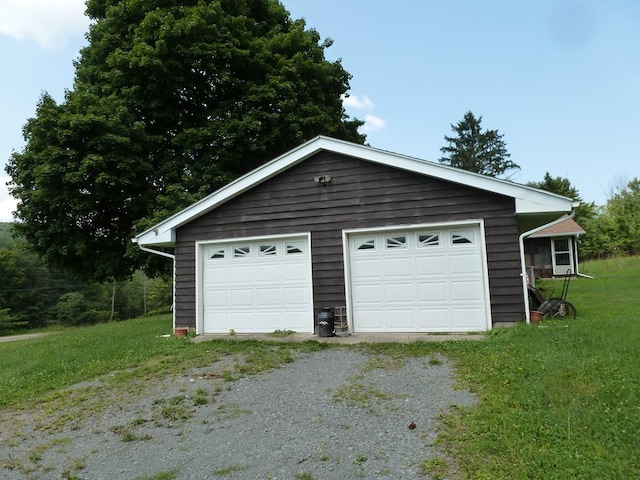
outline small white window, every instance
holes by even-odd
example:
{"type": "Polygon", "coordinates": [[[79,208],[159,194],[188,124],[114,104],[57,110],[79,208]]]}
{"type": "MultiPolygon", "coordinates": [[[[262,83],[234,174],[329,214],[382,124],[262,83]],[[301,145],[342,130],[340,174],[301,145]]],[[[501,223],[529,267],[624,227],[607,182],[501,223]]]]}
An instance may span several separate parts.
{"type": "Polygon", "coordinates": [[[396,236],[390,236],[386,237],[386,249],[400,249],[407,248],[407,240],[406,236],[402,235],[396,236]]]}
{"type": "Polygon", "coordinates": [[[452,245],[465,245],[474,244],[475,242],[474,232],[470,230],[468,231],[464,231],[452,232],[451,237],[452,245]]]}
{"type": "Polygon", "coordinates": [[[356,249],[359,250],[374,250],[376,246],[375,238],[365,238],[361,239],[357,239],[356,242],[356,249]]]}
{"type": "Polygon", "coordinates": [[[260,245],[259,248],[259,255],[263,257],[268,256],[273,256],[277,254],[277,249],[275,244],[268,244],[264,245],[260,245]]]}
{"type": "Polygon", "coordinates": [[[440,237],[439,233],[421,233],[417,235],[418,242],[417,243],[418,248],[432,247],[440,245],[440,237]]]}
{"type": "Polygon", "coordinates": [[[209,248],[208,251],[208,255],[209,259],[224,259],[225,257],[225,249],[223,248],[209,248]]]}
{"type": "Polygon", "coordinates": [[[233,254],[234,258],[241,258],[250,257],[250,250],[251,252],[250,246],[238,246],[233,248],[233,254]]]}
{"type": "Polygon", "coordinates": [[[286,254],[288,255],[303,254],[304,252],[304,242],[300,241],[301,242],[287,242],[286,245],[286,254]]]}

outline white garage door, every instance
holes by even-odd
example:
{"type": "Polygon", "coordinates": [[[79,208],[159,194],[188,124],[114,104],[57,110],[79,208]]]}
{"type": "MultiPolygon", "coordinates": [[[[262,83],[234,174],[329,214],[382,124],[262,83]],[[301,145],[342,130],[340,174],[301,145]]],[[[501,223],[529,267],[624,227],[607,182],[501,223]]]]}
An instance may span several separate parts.
{"type": "Polygon", "coordinates": [[[311,267],[309,236],[302,236],[209,244],[202,246],[203,257],[203,333],[229,333],[230,329],[238,333],[270,333],[276,330],[292,330],[298,332],[313,332],[313,313],[311,267]]]}
{"type": "Polygon", "coordinates": [[[488,329],[487,295],[483,258],[484,252],[479,224],[458,227],[413,229],[405,231],[356,233],[349,235],[350,253],[351,297],[354,332],[450,332],[479,331],[488,329]]]}

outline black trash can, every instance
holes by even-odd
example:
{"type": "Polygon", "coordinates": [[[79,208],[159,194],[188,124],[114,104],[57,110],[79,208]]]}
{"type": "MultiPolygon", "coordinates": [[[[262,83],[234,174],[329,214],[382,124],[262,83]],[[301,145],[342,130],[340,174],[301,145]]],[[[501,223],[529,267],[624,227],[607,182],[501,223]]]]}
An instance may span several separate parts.
{"type": "Polygon", "coordinates": [[[328,307],[324,307],[319,311],[318,316],[318,333],[319,337],[330,337],[335,336],[334,325],[334,317],[332,309],[328,307]]]}

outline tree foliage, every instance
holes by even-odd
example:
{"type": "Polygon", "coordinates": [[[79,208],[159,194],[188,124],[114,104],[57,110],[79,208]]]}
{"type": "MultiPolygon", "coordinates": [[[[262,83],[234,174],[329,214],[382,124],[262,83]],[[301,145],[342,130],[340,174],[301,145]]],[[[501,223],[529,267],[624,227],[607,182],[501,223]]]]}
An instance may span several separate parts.
{"type": "Polygon", "coordinates": [[[584,224],[595,216],[596,212],[596,208],[595,203],[585,203],[579,192],[571,183],[569,179],[561,177],[552,177],[550,173],[546,172],[541,182],[528,182],[527,185],[553,193],[567,197],[581,204],[575,210],[574,220],[584,228],[584,224]]]}
{"type": "Polygon", "coordinates": [[[277,0],[87,0],[87,13],[93,21],[88,34],[89,45],[83,49],[77,62],[74,86],[59,105],[45,92],[38,104],[35,116],[24,125],[25,149],[13,154],[6,169],[12,179],[11,192],[19,201],[17,208],[18,230],[51,266],[73,269],[77,274],[101,280],[127,277],[138,265],[130,239],[135,234],[279,154],[321,133],[361,143],[365,138],[356,131],[363,122],[347,117],[340,97],[348,91],[350,77],[339,62],[325,60],[325,49],[331,42],[322,42],[316,30],[306,28],[304,20],[293,20],[277,0]]]}
{"type": "Polygon", "coordinates": [[[612,194],[607,203],[585,227],[587,234],[581,243],[581,250],[584,256],[591,258],[602,258],[610,256],[623,254],[630,255],[640,255],[640,179],[634,178],[625,186],[620,188],[612,194]]]}
{"type": "MultiPolygon", "coordinates": [[[[0,277],[3,281],[0,291],[0,334],[9,333],[25,328],[43,327],[51,324],[78,325],[97,323],[111,319],[111,304],[113,289],[113,283],[82,282],[79,278],[64,272],[48,268],[42,263],[37,255],[30,251],[23,237],[9,235],[12,230],[10,224],[0,223],[0,277]]],[[[129,280],[116,283],[114,320],[125,319],[168,310],[172,302],[172,283],[161,277],[150,279],[138,271],[129,280]]]]}
{"type": "Polygon", "coordinates": [[[477,118],[470,111],[465,114],[463,119],[455,125],[451,125],[452,130],[457,135],[452,137],[446,136],[444,137],[448,144],[440,149],[444,155],[439,159],[441,163],[473,172],[494,177],[500,176],[511,170],[521,168],[511,160],[502,135],[496,130],[490,130],[482,131],[481,125],[482,117],[477,118]]]}
{"type": "MultiPolygon", "coordinates": [[[[46,325],[52,316],[48,308],[54,301],[56,278],[50,274],[39,262],[37,256],[18,246],[11,248],[0,248],[0,277],[3,281],[0,291],[0,309],[7,309],[11,316],[10,322],[13,327],[38,327],[46,325]]],[[[5,328],[10,327],[6,323],[5,328]]]]}

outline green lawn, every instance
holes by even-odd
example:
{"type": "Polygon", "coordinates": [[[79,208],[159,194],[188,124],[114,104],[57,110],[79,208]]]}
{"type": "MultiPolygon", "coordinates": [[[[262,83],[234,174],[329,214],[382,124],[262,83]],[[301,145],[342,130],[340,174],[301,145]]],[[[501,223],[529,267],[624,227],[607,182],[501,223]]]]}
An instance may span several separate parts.
{"type": "MultiPolygon", "coordinates": [[[[477,393],[480,402],[474,407],[457,408],[443,419],[444,430],[439,440],[456,461],[459,479],[559,479],[640,478],[640,301],[640,257],[582,265],[581,271],[596,278],[571,281],[568,298],[579,310],[576,320],[549,321],[490,332],[482,342],[464,342],[369,345],[370,352],[395,356],[444,354],[456,361],[461,385],[477,393]]],[[[37,401],[59,402],[61,388],[110,373],[113,388],[125,388],[128,380],[160,375],[210,363],[223,355],[238,352],[245,360],[229,376],[248,374],[292,361],[293,350],[327,348],[325,343],[308,342],[303,345],[265,342],[221,341],[192,344],[187,339],[163,338],[172,329],[170,316],[160,316],[67,330],[40,339],[0,344],[0,409],[28,406],[37,401]]],[[[434,478],[449,478],[455,467],[445,459],[425,460],[425,470],[434,478]]],[[[562,282],[547,282],[546,288],[559,292],[562,282]]]]}
{"type": "Polygon", "coordinates": [[[0,409],[27,407],[38,401],[51,401],[57,398],[61,390],[76,383],[93,379],[107,374],[112,388],[126,385],[128,380],[181,371],[190,368],[207,365],[225,355],[239,353],[243,360],[235,371],[225,372],[228,379],[274,367],[292,360],[291,353],[293,349],[310,349],[325,348],[323,344],[313,342],[297,345],[250,341],[222,340],[197,344],[193,344],[186,338],[166,337],[172,330],[172,322],[170,314],[85,327],[53,331],[51,335],[40,338],[15,342],[0,343],[0,409]]]}
{"type": "Polygon", "coordinates": [[[177,342],[168,342],[159,335],[171,332],[171,317],[164,315],[114,323],[102,324],[94,326],[53,331],[48,337],[0,344],[0,408],[27,405],[46,394],[81,381],[91,379],[114,370],[130,368],[152,357],[178,353],[182,345],[177,342]]]}
{"type": "MultiPolygon", "coordinates": [[[[462,381],[477,391],[481,401],[478,406],[457,411],[447,418],[445,442],[455,453],[464,473],[463,478],[476,479],[619,479],[640,478],[640,259],[640,257],[588,263],[580,268],[583,273],[594,275],[593,279],[582,278],[571,282],[568,297],[578,310],[578,318],[574,320],[552,321],[493,332],[484,342],[450,346],[450,354],[457,359],[462,381]]],[[[547,282],[545,286],[559,293],[562,282],[547,282]]]]}

